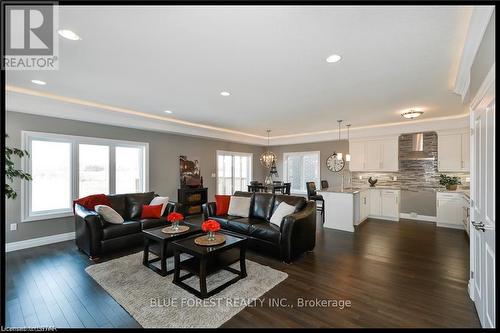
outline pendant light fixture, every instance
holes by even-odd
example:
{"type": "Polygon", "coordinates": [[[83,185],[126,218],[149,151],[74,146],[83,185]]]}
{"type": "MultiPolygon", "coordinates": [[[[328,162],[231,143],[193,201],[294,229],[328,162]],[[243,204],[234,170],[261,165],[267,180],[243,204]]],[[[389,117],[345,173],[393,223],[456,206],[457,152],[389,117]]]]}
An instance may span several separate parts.
{"type": "MultiPolygon", "coordinates": [[[[340,143],[341,135],[341,126],[342,120],[337,120],[338,124],[338,140],[340,143]]],[[[342,160],[343,155],[340,151],[338,154],[337,152],[337,158],[338,160],[342,160]]]]}
{"type": "MultiPolygon", "coordinates": [[[[349,129],[351,125],[352,124],[348,124],[346,125],[347,129],[347,136],[348,146],[349,144],[349,129]]],[[[351,161],[351,155],[349,153],[349,149],[348,152],[346,154],[346,160],[347,162],[351,161]]]]}
{"type": "Polygon", "coordinates": [[[260,162],[264,167],[269,168],[276,164],[277,158],[276,154],[275,154],[269,150],[269,138],[271,130],[269,128],[267,131],[268,140],[267,145],[267,151],[263,153],[260,157],[260,162]]]}

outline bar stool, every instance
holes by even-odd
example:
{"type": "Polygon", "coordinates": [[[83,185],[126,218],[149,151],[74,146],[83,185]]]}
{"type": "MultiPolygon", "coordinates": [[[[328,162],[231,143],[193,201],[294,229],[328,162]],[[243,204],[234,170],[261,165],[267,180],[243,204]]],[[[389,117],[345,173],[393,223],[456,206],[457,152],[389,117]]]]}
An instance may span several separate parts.
{"type": "Polygon", "coordinates": [[[317,195],[315,182],[307,182],[306,185],[307,192],[307,196],[308,200],[314,200],[316,203],[316,207],[317,211],[321,212],[322,218],[322,222],[324,225],[325,217],[324,199],[321,195],[317,195]],[[318,201],[322,203],[320,208],[317,204],[318,201]]]}

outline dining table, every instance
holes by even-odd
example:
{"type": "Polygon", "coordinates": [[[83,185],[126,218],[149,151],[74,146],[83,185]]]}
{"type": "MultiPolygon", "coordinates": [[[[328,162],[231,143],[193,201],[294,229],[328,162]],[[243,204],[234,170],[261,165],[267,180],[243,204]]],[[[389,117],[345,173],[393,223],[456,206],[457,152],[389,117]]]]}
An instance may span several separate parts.
{"type": "Polygon", "coordinates": [[[248,187],[248,192],[270,192],[274,194],[277,192],[281,192],[283,194],[289,194],[289,190],[286,188],[290,186],[285,183],[276,184],[278,183],[274,184],[260,184],[252,185],[254,184],[247,185],[248,187]]]}

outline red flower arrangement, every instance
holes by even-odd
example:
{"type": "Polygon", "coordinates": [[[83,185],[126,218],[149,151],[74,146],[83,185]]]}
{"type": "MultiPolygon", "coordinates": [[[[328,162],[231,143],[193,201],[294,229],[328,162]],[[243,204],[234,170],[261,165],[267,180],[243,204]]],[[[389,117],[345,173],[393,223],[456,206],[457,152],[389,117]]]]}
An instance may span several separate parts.
{"type": "Polygon", "coordinates": [[[180,221],[184,219],[184,217],[181,213],[173,212],[167,216],[167,221],[172,222],[176,222],[180,221]]]}
{"type": "Polygon", "coordinates": [[[209,220],[204,221],[201,226],[202,230],[205,232],[212,232],[212,233],[220,230],[220,225],[217,221],[209,219],[209,220]]]}

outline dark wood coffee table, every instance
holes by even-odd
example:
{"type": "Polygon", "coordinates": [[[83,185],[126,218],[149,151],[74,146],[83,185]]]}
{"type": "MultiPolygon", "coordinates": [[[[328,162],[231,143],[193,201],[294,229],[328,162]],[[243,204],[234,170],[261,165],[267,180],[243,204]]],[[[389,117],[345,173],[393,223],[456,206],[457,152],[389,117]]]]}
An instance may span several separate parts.
{"type": "MultiPolygon", "coordinates": [[[[144,229],[142,232],[144,236],[145,244],[143,256],[143,265],[144,265],[160,275],[165,276],[172,273],[174,269],[167,270],[167,258],[172,256],[172,251],[169,245],[173,241],[202,233],[201,228],[190,225],[190,230],[176,234],[167,234],[160,231],[167,226],[157,227],[159,228],[144,229]],[[156,254],[157,258],[149,259],[149,252],[156,254]],[[151,264],[160,260],[160,268],[159,268],[151,264]]],[[[181,222],[180,225],[184,225],[181,222]]]]}
{"type": "Polygon", "coordinates": [[[174,254],[174,274],[173,283],[179,286],[202,299],[212,296],[232,284],[247,276],[246,270],[245,259],[247,240],[245,237],[224,231],[219,233],[225,234],[226,239],[225,243],[213,247],[205,246],[201,246],[194,243],[194,239],[200,235],[188,237],[171,243],[171,247],[174,254]],[[236,277],[208,292],[207,289],[206,277],[221,270],[225,270],[237,275],[236,277]],[[195,275],[199,276],[200,291],[195,289],[183,282],[183,281],[195,275]],[[180,262],[180,257],[181,253],[189,254],[193,257],[180,262]],[[229,266],[237,261],[241,262],[239,271],[229,266]],[[181,270],[189,272],[181,277],[180,274],[181,270]]]}

